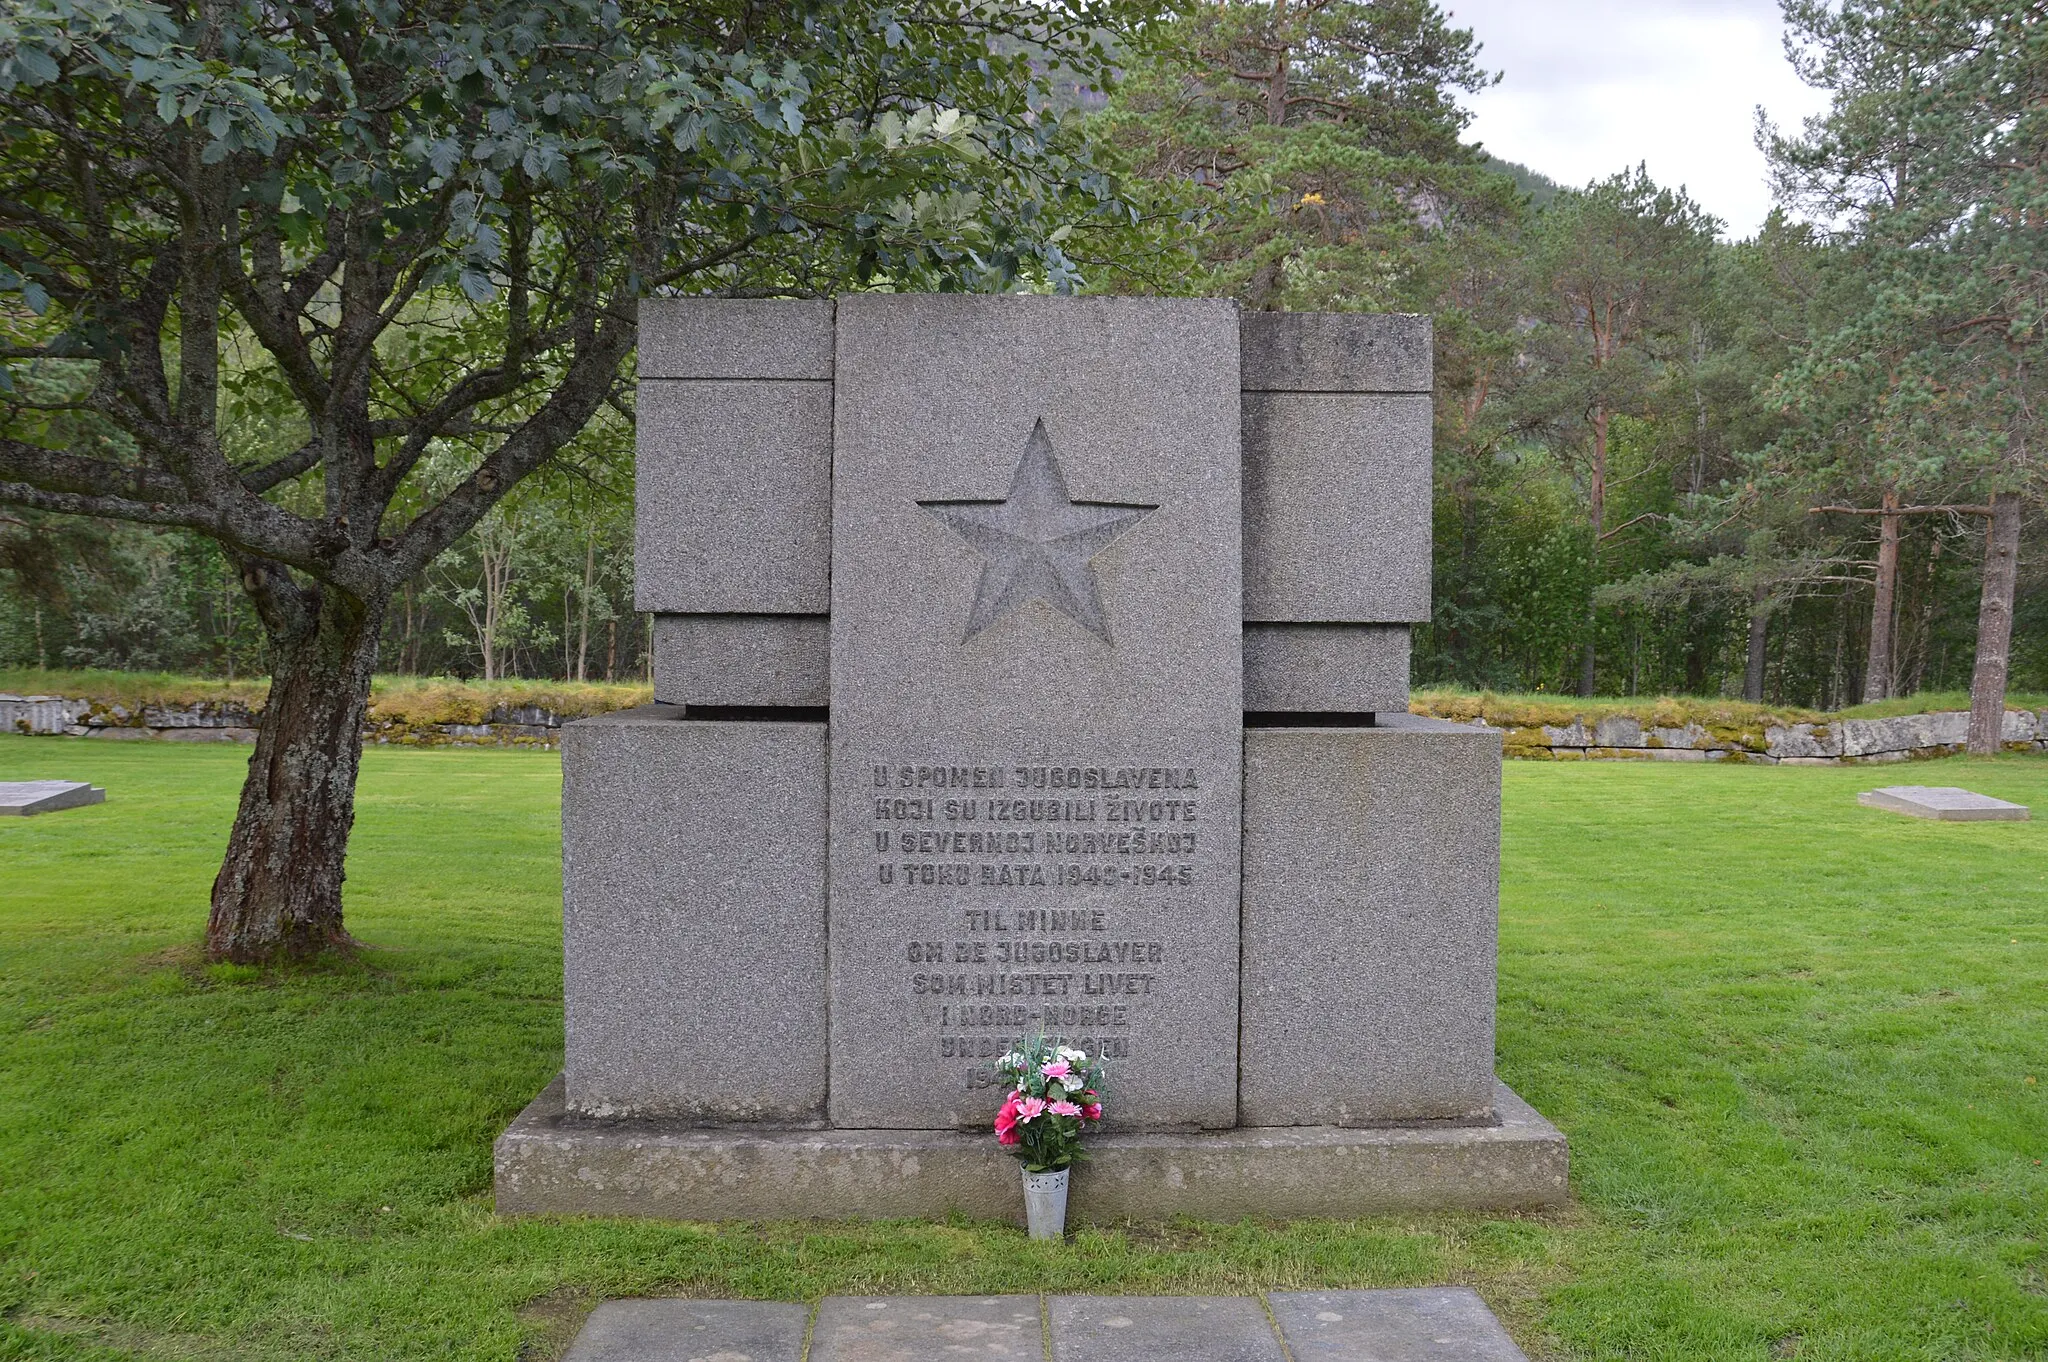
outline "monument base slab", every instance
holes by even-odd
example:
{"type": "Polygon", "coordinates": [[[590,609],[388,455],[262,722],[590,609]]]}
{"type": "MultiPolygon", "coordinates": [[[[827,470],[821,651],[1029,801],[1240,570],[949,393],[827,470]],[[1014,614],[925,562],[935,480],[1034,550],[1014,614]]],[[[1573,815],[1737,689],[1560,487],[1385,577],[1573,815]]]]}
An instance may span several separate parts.
{"type": "MultiPolygon", "coordinates": [[[[954,1211],[1024,1223],[1019,1164],[986,1135],[947,1131],[720,1128],[643,1121],[593,1122],[568,1116],[558,1077],[511,1124],[493,1149],[498,1213],[623,1216],[686,1220],[937,1218],[954,1211]]],[[[1208,1220],[1336,1218],[1412,1210],[1525,1210],[1562,1206],[1567,1200],[1568,1149],[1564,1135],[1504,1085],[1495,1084],[1496,1125],[1400,1125],[1385,1128],[1267,1127],[1203,1133],[1102,1135],[1089,1142],[1089,1160],[1075,1170],[1069,1224],[1167,1220],[1181,1215],[1208,1220]]]]}

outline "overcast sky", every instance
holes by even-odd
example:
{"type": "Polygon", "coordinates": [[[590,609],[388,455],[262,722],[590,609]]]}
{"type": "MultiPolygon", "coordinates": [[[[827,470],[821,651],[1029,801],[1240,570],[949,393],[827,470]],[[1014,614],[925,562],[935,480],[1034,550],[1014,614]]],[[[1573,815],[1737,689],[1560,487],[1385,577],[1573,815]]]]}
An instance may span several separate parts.
{"type": "Polygon", "coordinates": [[[1644,161],[1658,183],[1684,186],[1737,237],[1754,233],[1771,207],[1765,163],[1754,143],[1754,110],[1761,104],[1784,127],[1826,108],[1826,95],[1800,83],[1783,57],[1777,0],[1440,0],[1458,26],[1472,28],[1482,45],[1481,64],[1505,75],[1501,83],[1466,101],[1476,114],[1467,134],[1504,159],[1517,161],[1565,185],[1578,186],[1644,161]]]}

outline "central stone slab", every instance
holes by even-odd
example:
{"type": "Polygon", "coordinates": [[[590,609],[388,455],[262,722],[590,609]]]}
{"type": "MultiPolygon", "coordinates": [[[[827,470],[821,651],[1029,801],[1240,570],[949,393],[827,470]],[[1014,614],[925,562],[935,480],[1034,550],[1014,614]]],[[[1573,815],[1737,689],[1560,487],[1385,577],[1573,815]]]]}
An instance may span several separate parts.
{"type": "Polygon", "coordinates": [[[829,973],[831,1123],[844,1128],[983,1127],[998,1104],[996,1061],[1013,1038],[1042,1028],[1105,1057],[1112,1079],[1110,1122],[1125,1129],[1223,1128],[1236,1124],[1242,723],[1240,422],[1238,313],[1228,301],[862,295],[838,305],[832,490],[829,973]]]}

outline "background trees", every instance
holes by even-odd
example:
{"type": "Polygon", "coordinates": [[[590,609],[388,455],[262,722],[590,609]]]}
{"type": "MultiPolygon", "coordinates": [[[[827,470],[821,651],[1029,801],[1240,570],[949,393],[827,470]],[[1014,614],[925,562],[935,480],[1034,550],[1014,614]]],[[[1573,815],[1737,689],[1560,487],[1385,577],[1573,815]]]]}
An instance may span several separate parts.
{"type": "MultiPolygon", "coordinates": [[[[1568,190],[1467,144],[1458,96],[1492,80],[1473,37],[1427,0],[1205,0],[1156,25],[1136,6],[884,6],[457,6],[431,23],[395,0],[352,7],[29,0],[0,18],[0,615],[0,665],[105,665],[274,674],[282,703],[257,760],[272,789],[346,791],[348,706],[299,710],[292,695],[358,695],[365,668],[603,678],[645,675],[645,627],[630,601],[630,399],[619,382],[638,290],[819,294],[847,287],[1073,287],[1230,293],[1248,306],[1430,311],[1438,334],[1435,618],[1417,633],[1417,681],[1526,690],[1723,693],[1823,707],[1974,682],[1982,743],[2005,684],[2048,688],[2039,462],[2044,6],[2031,0],[1802,0],[1789,11],[1808,77],[1836,93],[1829,116],[1769,141],[1786,210],[1749,241],[1727,241],[1681,190],[1630,172],[1568,190]]],[[[346,799],[252,806],[220,903],[284,902],[259,867],[310,857],[336,886],[339,849],[304,843],[308,821],[346,826],[346,799]]],[[[290,920],[335,924],[326,899],[288,907],[290,920]]]]}
{"type": "Polygon", "coordinates": [[[1791,0],[1786,10],[1809,79],[1834,91],[1832,109],[1797,137],[1774,137],[1770,147],[1783,192],[1829,227],[1870,275],[1864,303],[1833,329],[1817,331],[1787,378],[1787,402],[1837,427],[1860,424],[1866,438],[1850,442],[1849,462],[1876,486],[1880,544],[1870,666],[1887,667],[1902,507],[1913,492],[1927,500],[1977,506],[1987,524],[1972,689],[1971,750],[1996,751],[2007,679],[2023,505],[2042,491],[2040,346],[2048,290],[2048,62],[2048,6],[2004,0],[1848,0],[1837,5],[1791,0]]]}

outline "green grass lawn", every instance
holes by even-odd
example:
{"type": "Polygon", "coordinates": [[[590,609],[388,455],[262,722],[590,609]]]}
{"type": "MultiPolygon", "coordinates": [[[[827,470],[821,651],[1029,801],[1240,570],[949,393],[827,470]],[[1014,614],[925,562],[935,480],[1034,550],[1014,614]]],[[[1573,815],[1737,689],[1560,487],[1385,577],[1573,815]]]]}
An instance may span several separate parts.
{"type": "Polygon", "coordinates": [[[1511,762],[1507,773],[1499,1069],[1573,1139],[1575,1208],[1532,1217],[1427,1216],[1275,1226],[1190,1224],[1083,1234],[1056,1248],[988,1223],[720,1226],[497,1219],[490,1210],[490,1141],[560,1063],[557,760],[546,752],[373,749],[366,757],[349,891],[350,928],[376,948],[355,965],[284,977],[199,966],[194,943],[248,748],[0,738],[0,779],[78,777],[108,786],[107,805],[0,824],[0,1358],[553,1358],[596,1298],[646,1292],[805,1298],[835,1292],[1131,1291],[1177,1293],[1454,1282],[1478,1286],[1534,1358],[2003,1359],[2048,1358],[2048,821],[1942,826],[1858,808],[1855,791],[1891,781],[1962,783],[2048,811],[2048,758],[1853,769],[1511,762]]]}

